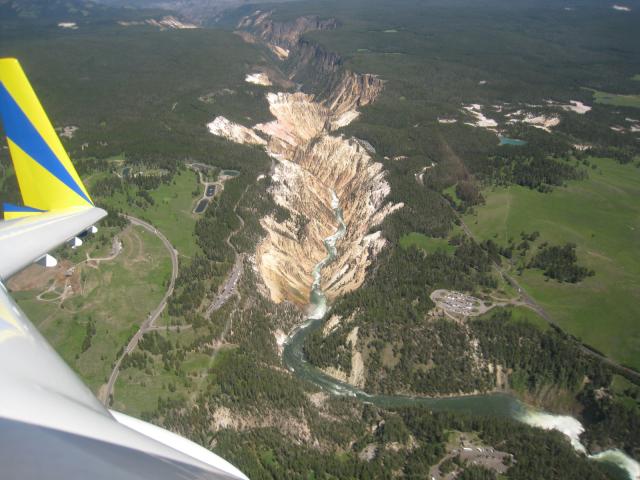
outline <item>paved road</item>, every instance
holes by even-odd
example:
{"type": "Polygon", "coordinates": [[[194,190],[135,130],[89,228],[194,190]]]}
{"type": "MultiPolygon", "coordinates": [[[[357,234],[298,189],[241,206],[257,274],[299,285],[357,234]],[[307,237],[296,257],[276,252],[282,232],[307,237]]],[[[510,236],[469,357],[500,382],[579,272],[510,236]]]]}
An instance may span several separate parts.
{"type": "Polygon", "coordinates": [[[212,313],[222,307],[227,300],[236,293],[236,287],[243,270],[244,258],[244,254],[239,253],[236,248],[231,242],[231,238],[243,229],[245,225],[244,221],[241,216],[237,214],[237,207],[248,189],[248,185],[234,206],[233,211],[240,222],[240,226],[229,234],[225,241],[230,248],[235,252],[235,259],[233,267],[215,300],[210,304],[205,313],[206,318],[209,319],[212,313]]]}
{"type": "Polygon", "coordinates": [[[98,394],[98,399],[108,406],[111,397],[113,393],[115,383],[119,374],[119,370],[122,362],[125,356],[133,351],[142,337],[146,332],[155,328],[154,324],[166,307],[168,299],[173,292],[176,279],[178,275],[178,264],[177,251],[163,234],[152,225],[138,218],[123,214],[124,217],[128,219],[131,224],[140,226],[159,237],[163,244],[170,254],[172,266],[171,278],[166,292],[158,305],[145,320],[129,342],[121,355],[116,362],[106,385],[102,386],[98,394]]]}
{"type": "Polygon", "coordinates": [[[206,311],[205,316],[208,319],[214,311],[219,310],[229,298],[235,294],[238,281],[242,273],[243,262],[244,258],[244,254],[237,254],[233,267],[222,287],[221,292],[217,295],[215,299],[209,306],[206,311]]]}
{"type": "MultiPolygon", "coordinates": [[[[495,266],[506,281],[516,288],[521,298],[523,304],[537,313],[550,324],[556,328],[566,333],[562,326],[555,322],[551,316],[539,303],[534,300],[518,282],[515,278],[510,275],[498,264],[494,262],[495,266]]],[[[593,350],[583,343],[571,335],[569,336],[582,351],[587,354],[597,358],[606,364],[616,369],[621,373],[634,378],[640,381],[640,372],[628,367],[622,365],[613,359],[593,350]]],[[[460,221],[461,227],[467,236],[479,243],[479,241],[464,222],[458,213],[452,208],[454,213],[460,221]]]]}

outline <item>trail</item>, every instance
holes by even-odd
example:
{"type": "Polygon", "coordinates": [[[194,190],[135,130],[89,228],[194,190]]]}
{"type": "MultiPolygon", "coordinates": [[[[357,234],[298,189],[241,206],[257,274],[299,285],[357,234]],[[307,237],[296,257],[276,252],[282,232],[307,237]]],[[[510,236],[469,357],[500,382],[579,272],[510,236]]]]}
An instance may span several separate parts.
{"type": "Polygon", "coordinates": [[[140,219],[126,214],[122,214],[131,224],[139,226],[158,236],[169,253],[171,258],[172,270],[169,285],[163,297],[157,306],[144,321],[138,330],[131,339],[116,362],[107,383],[100,388],[97,396],[99,400],[107,406],[109,406],[113,393],[116,380],[119,374],[121,364],[125,356],[134,351],[143,334],[155,328],[154,324],[166,307],[168,299],[173,292],[176,279],[178,275],[178,262],[177,251],[165,236],[156,228],[152,225],[140,219]]]}
{"type": "Polygon", "coordinates": [[[105,261],[111,261],[115,259],[121,253],[122,249],[122,244],[118,236],[115,235],[112,241],[112,247],[110,256],[104,257],[92,258],[87,252],[86,256],[86,260],[75,265],[75,266],[85,263],[96,262],[94,263],[98,264],[105,261]]]}

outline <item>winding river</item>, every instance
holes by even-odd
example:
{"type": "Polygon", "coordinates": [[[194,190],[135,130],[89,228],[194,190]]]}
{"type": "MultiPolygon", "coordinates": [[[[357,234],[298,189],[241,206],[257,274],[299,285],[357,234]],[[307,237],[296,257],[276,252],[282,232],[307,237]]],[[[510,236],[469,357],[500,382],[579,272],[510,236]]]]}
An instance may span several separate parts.
{"type": "Polygon", "coordinates": [[[552,414],[534,408],[507,394],[490,394],[437,398],[401,395],[387,395],[369,394],[351,385],[331,377],[307,362],[304,357],[303,346],[307,336],[322,327],[323,321],[329,308],[321,284],[321,270],[336,258],[337,251],[336,243],[347,233],[339,200],[332,190],[332,206],[338,226],[334,234],[324,239],[327,256],[316,265],[312,272],[313,281],[310,297],[310,307],[307,322],[295,329],[286,340],[283,353],[283,360],[287,368],[300,378],[313,383],[322,389],[336,395],[347,395],[364,402],[387,408],[416,405],[426,406],[435,411],[462,411],[480,415],[490,415],[513,418],[524,423],[541,428],[558,430],[567,436],[575,450],[586,455],[595,461],[606,463],[613,477],[623,480],[640,480],[640,464],[620,450],[612,449],[590,456],[578,437],[585,429],[578,420],[570,416],[552,414]]]}

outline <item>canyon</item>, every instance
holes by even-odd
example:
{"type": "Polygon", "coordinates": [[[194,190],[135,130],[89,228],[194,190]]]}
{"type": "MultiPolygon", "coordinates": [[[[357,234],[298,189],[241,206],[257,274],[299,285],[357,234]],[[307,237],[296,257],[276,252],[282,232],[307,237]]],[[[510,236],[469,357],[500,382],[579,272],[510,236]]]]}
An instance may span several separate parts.
{"type": "Polygon", "coordinates": [[[339,56],[303,39],[304,32],[336,28],[336,20],[321,20],[315,17],[302,17],[292,22],[275,22],[270,12],[257,12],[239,21],[238,32],[245,40],[264,44],[280,59],[287,59],[283,67],[292,81],[303,87],[311,88],[313,93],[297,92],[269,92],[266,96],[274,120],[248,128],[230,122],[223,117],[219,117],[209,124],[210,132],[236,142],[262,145],[275,161],[269,192],[276,204],[289,211],[289,218],[281,222],[271,215],[260,219],[266,235],[257,247],[256,266],[273,302],[289,301],[303,308],[308,305],[313,281],[312,270],[326,255],[325,241],[338,227],[331,201],[336,197],[342,209],[346,232],[337,245],[337,257],[322,269],[321,286],[329,303],[338,296],[358,288],[364,281],[368,267],[386,243],[380,230],[375,231],[387,215],[403,205],[386,202],[390,189],[381,163],[375,161],[360,141],[334,132],[359,117],[358,109],[373,102],[382,91],[383,81],[374,75],[353,73],[345,68],[339,56]],[[313,79],[310,85],[302,84],[302,79],[313,79]]]}

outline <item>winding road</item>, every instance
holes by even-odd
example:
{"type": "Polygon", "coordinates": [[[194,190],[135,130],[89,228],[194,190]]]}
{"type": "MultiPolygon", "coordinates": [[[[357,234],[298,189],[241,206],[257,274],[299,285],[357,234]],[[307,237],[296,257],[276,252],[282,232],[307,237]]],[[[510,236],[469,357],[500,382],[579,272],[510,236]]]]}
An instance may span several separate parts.
{"type": "Polygon", "coordinates": [[[98,399],[108,407],[112,396],[115,384],[118,377],[121,364],[125,356],[133,351],[144,334],[148,331],[155,329],[155,323],[166,307],[168,299],[174,291],[175,281],[178,275],[178,252],[164,235],[157,228],[145,221],[129,215],[121,214],[133,225],[137,225],[158,236],[170,254],[172,266],[172,270],[169,284],[165,294],[156,308],[151,312],[131,339],[116,362],[107,383],[101,387],[98,393],[98,399]]]}

